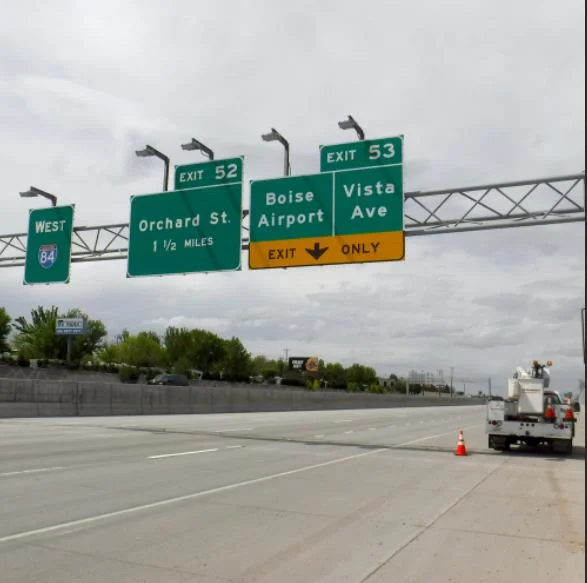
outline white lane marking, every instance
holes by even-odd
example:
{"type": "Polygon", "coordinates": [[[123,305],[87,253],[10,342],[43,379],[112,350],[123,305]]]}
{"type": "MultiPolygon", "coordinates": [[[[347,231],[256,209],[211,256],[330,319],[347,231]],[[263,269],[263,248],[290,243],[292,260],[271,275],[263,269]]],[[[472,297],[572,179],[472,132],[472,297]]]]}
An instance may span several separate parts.
{"type": "Polygon", "coordinates": [[[350,431],[345,431],[344,434],[350,434],[354,433],[354,430],[348,430],[350,431]]]}
{"type": "Polygon", "coordinates": [[[253,485],[288,476],[368,456],[387,451],[386,447],[336,459],[291,470],[214,488],[177,497],[165,499],[156,502],[128,508],[41,528],[0,537],[0,543],[10,542],[27,538],[32,536],[50,533],[56,531],[93,523],[110,518],[123,516],[172,504],[232,490],[245,486],[253,485]]]}
{"type": "Polygon", "coordinates": [[[237,432],[250,431],[251,431],[255,428],[249,427],[246,427],[242,428],[233,428],[235,429],[228,428],[224,429],[214,430],[213,433],[237,432]]]}
{"type": "Polygon", "coordinates": [[[314,438],[323,438],[326,436],[323,434],[317,434],[319,435],[315,435],[314,438]]]}
{"type": "Polygon", "coordinates": [[[354,421],[351,419],[343,419],[341,420],[336,420],[333,422],[337,424],[340,423],[346,423],[354,421]]]}
{"type": "Polygon", "coordinates": [[[372,427],[367,430],[371,431],[375,431],[377,429],[373,427],[372,427]]]}
{"type": "Polygon", "coordinates": [[[175,457],[182,456],[198,454],[211,452],[215,452],[219,451],[219,448],[213,448],[209,449],[191,451],[174,453],[166,454],[162,454],[150,456],[146,459],[159,459],[175,457]]]}
{"type": "Polygon", "coordinates": [[[242,448],[245,446],[239,445],[231,445],[233,446],[228,446],[224,449],[235,449],[242,448]]]}
{"type": "MultiPolygon", "coordinates": [[[[441,437],[455,433],[455,429],[447,432],[437,434],[430,436],[417,439],[402,443],[396,445],[391,447],[396,447],[409,445],[413,444],[430,439],[441,437]]],[[[466,430],[479,427],[476,425],[471,425],[463,428],[462,427],[463,431],[466,430]]],[[[458,438],[458,432],[456,432],[457,436],[458,438]]]]}
{"type": "Polygon", "coordinates": [[[24,470],[0,473],[0,476],[10,476],[28,474],[39,473],[53,471],[62,470],[66,467],[46,467],[48,468],[43,468],[24,470]]]}

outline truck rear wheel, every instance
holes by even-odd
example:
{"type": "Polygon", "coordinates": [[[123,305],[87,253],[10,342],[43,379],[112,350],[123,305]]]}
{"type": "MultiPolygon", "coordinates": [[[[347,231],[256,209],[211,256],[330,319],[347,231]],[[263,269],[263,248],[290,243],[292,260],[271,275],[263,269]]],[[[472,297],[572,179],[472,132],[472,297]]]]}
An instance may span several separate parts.
{"type": "Polygon", "coordinates": [[[566,440],[554,440],[552,445],[554,452],[559,453],[566,455],[572,455],[573,451],[573,443],[571,438],[566,440]]]}
{"type": "Polygon", "coordinates": [[[509,450],[510,443],[507,437],[501,436],[489,435],[488,440],[488,447],[497,451],[505,451],[509,450]]]}

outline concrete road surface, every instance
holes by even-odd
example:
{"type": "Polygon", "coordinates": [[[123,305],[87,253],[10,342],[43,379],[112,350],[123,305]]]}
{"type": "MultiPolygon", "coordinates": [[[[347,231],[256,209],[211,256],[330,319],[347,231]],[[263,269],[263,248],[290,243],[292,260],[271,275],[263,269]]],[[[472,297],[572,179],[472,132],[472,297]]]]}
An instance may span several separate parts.
{"type": "Polygon", "coordinates": [[[487,449],[482,406],[408,409],[138,417],[26,419],[0,420],[0,582],[5,583],[135,582],[268,583],[453,583],[585,581],[585,500],[584,417],[579,418],[575,454],[569,458],[544,452],[496,452],[487,449]],[[463,428],[469,456],[454,456],[458,431],[463,428]]]}

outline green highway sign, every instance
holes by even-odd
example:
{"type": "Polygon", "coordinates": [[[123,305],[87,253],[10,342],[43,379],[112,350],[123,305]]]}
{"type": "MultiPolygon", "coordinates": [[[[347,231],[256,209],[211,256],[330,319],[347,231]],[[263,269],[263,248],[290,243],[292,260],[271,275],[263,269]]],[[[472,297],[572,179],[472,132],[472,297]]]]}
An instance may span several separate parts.
{"type": "Polygon", "coordinates": [[[240,269],[241,247],[242,183],[237,183],[133,196],[131,202],[127,271],[127,277],[134,277],[234,270],[240,269]]]}
{"type": "Polygon", "coordinates": [[[392,165],[397,164],[403,164],[403,136],[357,141],[343,144],[320,146],[320,171],[325,172],[392,165]]]}
{"type": "Polygon", "coordinates": [[[30,210],[25,261],[24,285],[59,283],[68,283],[70,278],[70,269],[73,227],[74,205],[68,205],[30,210]]]}
{"type": "Polygon", "coordinates": [[[230,184],[242,182],[243,168],[243,157],[220,160],[215,160],[187,165],[176,166],[175,171],[175,190],[230,184]]]}
{"type": "Polygon", "coordinates": [[[364,233],[376,233],[390,231],[402,231],[404,222],[403,209],[403,172],[402,165],[386,167],[372,168],[334,173],[335,226],[333,235],[346,235],[364,233]]]}
{"type": "Polygon", "coordinates": [[[396,164],[284,178],[251,181],[249,263],[251,269],[402,260],[405,254],[403,164],[396,164]]]}
{"type": "Polygon", "coordinates": [[[334,203],[333,194],[334,178],[333,174],[317,174],[315,175],[288,177],[279,179],[251,181],[251,208],[250,241],[254,242],[332,235],[334,203]]]}

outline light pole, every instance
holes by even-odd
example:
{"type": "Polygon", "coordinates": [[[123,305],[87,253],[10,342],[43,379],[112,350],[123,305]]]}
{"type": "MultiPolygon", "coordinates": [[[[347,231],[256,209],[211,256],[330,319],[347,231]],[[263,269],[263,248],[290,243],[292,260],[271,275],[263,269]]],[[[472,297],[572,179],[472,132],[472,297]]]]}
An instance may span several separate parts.
{"type": "Polygon", "coordinates": [[[350,115],[348,115],[347,119],[338,122],[339,128],[345,130],[349,129],[353,129],[357,133],[358,139],[362,141],[366,138],[363,130],[353,117],[350,115]]]}
{"type": "Polygon", "coordinates": [[[150,157],[154,156],[160,159],[164,162],[164,171],[163,190],[168,192],[169,171],[170,163],[170,159],[164,154],[149,145],[146,145],[145,149],[134,151],[138,157],[150,157]]]}
{"type": "Polygon", "coordinates": [[[49,199],[53,208],[57,206],[57,197],[54,195],[32,186],[29,189],[29,190],[19,193],[22,198],[31,198],[40,196],[49,199]]]}
{"type": "Polygon", "coordinates": [[[200,150],[203,155],[207,156],[210,160],[214,160],[214,152],[208,147],[201,142],[192,137],[191,142],[181,145],[182,150],[191,151],[200,150]]]}
{"type": "Polygon", "coordinates": [[[271,128],[271,132],[262,135],[262,140],[267,142],[276,141],[280,142],[283,146],[285,151],[284,158],[284,176],[288,176],[291,174],[290,157],[290,148],[289,143],[275,128],[271,128]]]}
{"type": "Polygon", "coordinates": [[[450,383],[450,396],[452,399],[453,395],[453,387],[454,371],[454,367],[451,366],[450,368],[451,372],[450,383]]]}
{"type": "Polygon", "coordinates": [[[582,340],[582,344],[583,356],[584,366],[587,366],[585,352],[585,308],[584,306],[581,310],[581,318],[582,340]]]}

